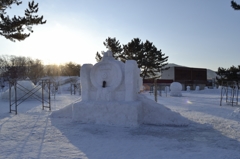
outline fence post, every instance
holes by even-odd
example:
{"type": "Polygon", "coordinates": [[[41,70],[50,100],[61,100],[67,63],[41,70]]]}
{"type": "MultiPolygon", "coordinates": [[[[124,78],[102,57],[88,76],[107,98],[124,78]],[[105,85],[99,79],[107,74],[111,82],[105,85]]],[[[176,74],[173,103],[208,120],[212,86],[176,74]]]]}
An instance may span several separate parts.
{"type": "Polygon", "coordinates": [[[155,87],[154,92],[155,100],[157,103],[157,79],[154,79],[154,89],[155,87]]]}

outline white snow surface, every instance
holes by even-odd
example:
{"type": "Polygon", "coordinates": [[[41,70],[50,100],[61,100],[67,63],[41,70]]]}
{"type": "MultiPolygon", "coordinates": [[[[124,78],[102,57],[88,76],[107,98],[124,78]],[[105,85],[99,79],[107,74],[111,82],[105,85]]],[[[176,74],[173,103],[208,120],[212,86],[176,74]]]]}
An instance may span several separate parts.
{"type": "MultiPolygon", "coordinates": [[[[232,106],[225,103],[220,107],[220,90],[214,90],[210,89],[200,91],[182,91],[182,97],[162,96],[158,96],[158,102],[173,111],[179,113],[191,123],[187,126],[180,127],[166,126],[142,125],[138,127],[121,127],[100,125],[88,124],[83,124],[78,122],[74,122],[69,118],[55,118],[51,117],[52,112],[60,110],[69,114],[68,106],[75,101],[79,101],[81,97],[78,95],[70,95],[70,92],[63,92],[52,99],[52,111],[47,109],[43,110],[40,102],[33,100],[26,101],[18,106],[18,114],[9,113],[9,103],[5,100],[0,100],[0,159],[12,158],[16,159],[27,158],[34,158],[70,159],[74,158],[91,159],[157,159],[161,158],[166,159],[200,159],[204,158],[209,159],[240,159],[240,111],[239,106],[232,106]]],[[[146,92],[141,94],[152,100],[155,97],[146,92]]]]}

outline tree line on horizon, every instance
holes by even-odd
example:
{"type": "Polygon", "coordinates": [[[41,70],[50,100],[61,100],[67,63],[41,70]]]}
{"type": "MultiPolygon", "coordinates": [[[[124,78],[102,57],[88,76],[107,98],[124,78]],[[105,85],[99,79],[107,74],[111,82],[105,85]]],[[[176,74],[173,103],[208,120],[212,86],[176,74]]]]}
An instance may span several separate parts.
{"type": "Polygon", "coordinates": [[[29,57],[20,56],[8,55],[4,55],[0,56],[0,78],[1,76],[4,80],[15,79],[24,79],[28,78],[34,81],[35,82],[40,78],[47,76],[49,77],[58,76],[80,76],[80,72],[81,66],[82,65],[71,62],[68,62],[64,64],[59,65],[53,64],[47,65],[43,65],[42,61],[38,59],[33,59],[29,57]]]}
{"type": "Polygon", "coordinates": [[[229,68],[227,68],[219,67],[217,72],[215,73],[219,76],[217,78],[216,76],[217,83],[220,85],[225,85],[230,82],[231,84],[231,82],[235,82],[239,89],[240,85],[239,86],[240,78],[240,66],[239,64],[236,68],[236,66],[232,66],[229,68]]]}

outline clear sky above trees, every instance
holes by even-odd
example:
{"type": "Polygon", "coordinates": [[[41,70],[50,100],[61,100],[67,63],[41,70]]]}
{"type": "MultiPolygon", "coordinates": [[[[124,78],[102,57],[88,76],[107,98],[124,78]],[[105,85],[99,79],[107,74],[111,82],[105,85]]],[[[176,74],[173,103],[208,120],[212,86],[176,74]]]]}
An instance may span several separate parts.
{"type": "MultiPolygon", "coordinates": [[[[39,15],[43,15],[47,22],[46,24],[40,26],[34,27],[34,33],[27,39],[22,42],[13,43],[0,36],[1,47],[1,54],[29,56],[43,60],[46,64],[51,63],[63,63],[68,61],[72,61],[80,64],[87,63],[95,63],[95,57],[96,51],[106,51],[105,46],[101,43],[108,37],[116,37],[121,43],[125,44],[134,38],[139,38],[143,41],[149,40],[154,43],[156,47],[161,49],[169,58],[168,62],[191,67],[200,67],[209,68],[215,70],[219,67],[227,68],[233,65],[238,65],[240,57],[239,51],[240,39],[240,12],[234,10],[231,6],[231,1],[207,0],[196,1],[188,0],[181,1],[177,0],[162,0],[158,1],[152,0],[147,1],[143,0],[124,0],[120,1],[104,0],[91,0],[87,1],[83,0],[64,0],[52,1],[46,0],[34,1],[39,4],[39,15]]],[[[25,0],[20,7],[14,7],[8,12],[12,15],[17,14],[23,15],[29,1],[25,0]]],[[[234,1],[239,4],[239,0],[234,1]]]]}

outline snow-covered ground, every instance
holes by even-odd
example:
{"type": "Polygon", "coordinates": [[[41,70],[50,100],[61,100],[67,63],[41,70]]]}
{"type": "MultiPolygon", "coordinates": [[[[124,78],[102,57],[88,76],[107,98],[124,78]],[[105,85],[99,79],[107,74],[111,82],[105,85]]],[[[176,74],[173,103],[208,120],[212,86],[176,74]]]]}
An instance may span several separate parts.
{"type": "MultiPolygon", "coordinates": [[[[18,106],[18,114],[9,113],[9,105],[8,101],[0,100],[0,159],[12,158],[16,159],[23,158],[61,158],[65,159],[70,158],[97,159],[193,159],[240,159],[240,107],[228,105],[223,102],[223,106],[219,106],[220,100],[220,94],[219,90],[206,90],[204,91],[182,92],[182,97],[158,96],[158,102],[164,105],[174,111],[178,112],[183,116],[192,122],[186,127],[173,127],[165,126],[143,125],[139,127],[128,128],[99,125],[84,124],[73,122],[68,118],[51,118],[51,113],[62,108],[79,99],[80,95],[70,95],[70,92],[62,92],[56,95],[56,99],[52,98],[52,112],[47,109],[43,110],[39,101],[35,100],[26,101],[18,106]]],[[[151,99],[155,98],[146,91],[144,95],[151,99]]]]}

